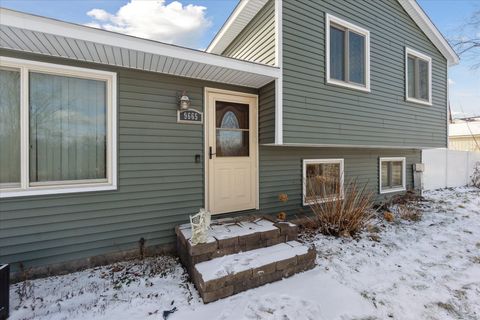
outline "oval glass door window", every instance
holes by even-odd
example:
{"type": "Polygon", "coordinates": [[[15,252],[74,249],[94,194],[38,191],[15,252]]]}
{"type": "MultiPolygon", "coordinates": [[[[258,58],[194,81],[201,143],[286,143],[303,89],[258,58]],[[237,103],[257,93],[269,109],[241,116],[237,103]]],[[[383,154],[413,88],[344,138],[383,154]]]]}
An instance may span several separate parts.
{"type": "Polygon", "coordinates": [[[230,103],[228,102],[216,101],[216,157],[249,157],[249,104],[230,103]]]}

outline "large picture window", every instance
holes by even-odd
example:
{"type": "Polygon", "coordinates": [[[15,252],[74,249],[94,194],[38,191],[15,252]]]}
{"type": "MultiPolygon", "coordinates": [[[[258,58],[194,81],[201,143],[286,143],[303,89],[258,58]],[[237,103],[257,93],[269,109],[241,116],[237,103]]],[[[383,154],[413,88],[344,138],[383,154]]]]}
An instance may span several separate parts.
{"type": "Polygon", "coordinates": [[[380,177],[379,181],[380,187],[380,193],[386,193],[393,192],[402,191],[406,190],[406,174],[405,157],[395,157],[393,158],[380,158],[379,164],[380,170],[380,177]]]}
{"type": "Polygon", "coordinates": [[[343,20],[327,14],[326,19],[326,79],[328,83],[366,91],[370,91],[370,35],[369,31],[343,20]]]}
{"type": "Polygon", "coordinates": [[[431,94],[432,82],[431,78],[432,72],[432,60],[430,57],[409,48],[406,48],[406,60],[405,64],[406,72],[406,97],[407,101],[430,105],[431,105],[431,94]]]}
{"type": "Polygon", "coordinates": [[[0,197],[103,190],[116,189],[116,122],[115,93],[116,77],[115,73],[54,65],[0,57],[0,92],[2,98],[0,102],[0,197]]]}
{"type": "Polygon", "coordinates": [[[303,161],[303,205],[307,205],[317,201],[330,201],[343,198],[344,170],[344,163],[343,159],[307,159],[303,161]]]}
{"type": "Polygon", "coordinates": [[[0,67],[0,188],[12,188],[19,187],[21,179],[20,166],[20,69],[0,67]]]}

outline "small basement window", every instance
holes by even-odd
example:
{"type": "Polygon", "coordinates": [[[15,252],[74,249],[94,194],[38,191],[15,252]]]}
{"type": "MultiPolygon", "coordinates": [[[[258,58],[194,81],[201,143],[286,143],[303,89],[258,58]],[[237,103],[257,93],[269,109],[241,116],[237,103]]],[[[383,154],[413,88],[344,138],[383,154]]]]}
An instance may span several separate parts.
{"type": "Polygon", "coordinates": [[[106,190],[116,190],[116,73],[1,57],[0,66],[0,142],[0,197],[8,197],[106,190]]]}
{"type": "Polygon", "coordinates": [[[326,14],[326,82],[328,83],[365,91],[370,91],[370,35],[369,31],[343,20],[330,15],[326,14]]]}
{"type": "Polygon", "coordinates": [[[397,157],[393,158],[380,158],[379,164],[380,170],[380,193],[386,193],[402,191],[406,190],[406,167],[405,165],[406,161],[404,157],[397,157]]]}
{"type": "Polygon", "coordinates": [[[431,99],[432,83],[432,58],[409,48],[406,48],[406,100],[422,104],[431,105],[432,103],[431,99]]]}
{"type": "Polygon", "coordinates": [[[344,188],[344,159],[307,159],[303,161],[303,206],[307,205],[319,200],[322,201],[331,201],[337,199],[343,198],[344,188]]]}

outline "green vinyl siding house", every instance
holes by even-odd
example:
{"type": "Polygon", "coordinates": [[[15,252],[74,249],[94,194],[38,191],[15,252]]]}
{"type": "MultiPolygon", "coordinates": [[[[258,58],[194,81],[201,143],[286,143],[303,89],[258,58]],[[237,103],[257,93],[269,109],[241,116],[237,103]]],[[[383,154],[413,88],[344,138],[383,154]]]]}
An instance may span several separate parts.
{"type": "Polygon", "coordinates": [[[309,210],[304,186],[307,177],[323,174],[326,169],[345,182],[354,179],[378,193],[378,201],[414,187],[414,165],[421,162],[421,149],[447,146],[448,66],[458,63],[458,58],[446,41],[414,0],[355,1],[318,0],[242,0],[205,52],[180,47],[4,9],[0,13],[0,263],[11,263],[14,271],[24,268],[52,273],[66,264],[81,267],[121,258],[136,250],[141,238],[152,253],[172,249],[175,226],[185,222],[202,207],[219,217],[253,214],[276,214],[282,210],[293,216],[309,210]],[[288,194],[287,203],[277,200],[280,193],[288,194]]]}

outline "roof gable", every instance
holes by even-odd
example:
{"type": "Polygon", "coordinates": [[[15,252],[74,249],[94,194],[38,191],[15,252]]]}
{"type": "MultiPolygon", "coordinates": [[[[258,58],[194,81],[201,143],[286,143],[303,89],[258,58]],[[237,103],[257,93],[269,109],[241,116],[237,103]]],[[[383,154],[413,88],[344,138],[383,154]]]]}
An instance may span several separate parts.
{"type": "MultiPolygon", "coordinates": [[[[211,42],[206,51],[212,53],[221,54],[228,46],[240,33],[269,0],[241,0],[233,12],[227,20],[219,32],[211,42]]],[[[459,57],[444,37],[415,0],[397,0],[408,14],[425,34],[429,39],[448,61],[449,65],[456,65],[459,61],[459,57]]],[[[281,0],[273,0],[276,1],[283,1],[281,0]]]]}
{"type": "Polygon", "coordinates": [[[448,61],[449,65],[454,65],[459,63],[459,57],[442,34],[415,0],[398,0],[398,1],[413,20],[448,61]]]}
{"type": "Polygon", "coordinates": [[[241,0],[222,27],[211,42],[205,52],[221,54],[228,46],[242,31],[248,24],[265,5],[269,0],[241,0]]]}

